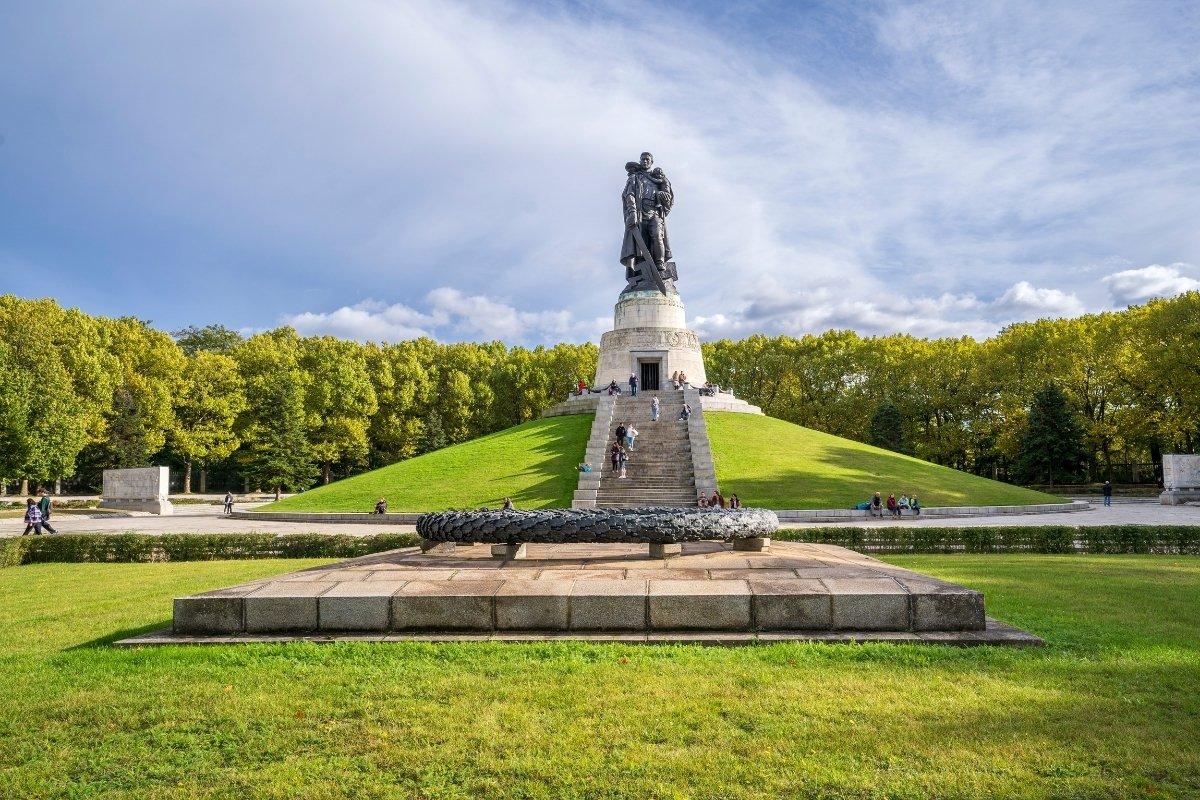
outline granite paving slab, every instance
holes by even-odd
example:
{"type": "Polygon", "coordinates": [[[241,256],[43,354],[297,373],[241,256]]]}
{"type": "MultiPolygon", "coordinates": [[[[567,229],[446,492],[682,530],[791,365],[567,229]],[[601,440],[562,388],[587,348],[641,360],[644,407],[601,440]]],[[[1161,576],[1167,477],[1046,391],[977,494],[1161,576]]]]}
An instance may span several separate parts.
{"type": "Polygon", "coordinates": [[[736,642],[780,640],[844,640],[976,643],[996,640],[984,615],[984,597],[975,590],[891,565],[837,546],[774,541],[767,552],[737,551],[723,542],[686,543],[680,556],[671,559],[651,558],[645,545],[529,544],[527,560],[493,559],[488,545],[461,546],[452,555],[406,548],[175,599],[172,635],[181,641],[216,636],[222,641],[240,641],[257,634],[319,640],[322,636],[361,635],[372,641],[419,637],[504,636],[504,640],[543,640],[547,637],[649,641],[736,642]]]}

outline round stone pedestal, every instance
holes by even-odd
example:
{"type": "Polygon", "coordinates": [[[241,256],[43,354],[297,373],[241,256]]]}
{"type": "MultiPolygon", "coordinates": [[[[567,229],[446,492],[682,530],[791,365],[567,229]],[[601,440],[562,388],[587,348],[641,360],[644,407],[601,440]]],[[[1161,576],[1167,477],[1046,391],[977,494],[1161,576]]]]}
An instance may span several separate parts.
{"type": "Polygon", "coordinates": [[[647,370],[643,365],[656,366],[660,388],[667,388],[671,375],[679,370],[685,373],[691,386],[699,386],[705,383],[706,377],[699,339],[694,332],[686,328],[683,302],[677,293],[665,295],[655,290],[622,293],[614,309],[614,329],[602,335],[595,387],[602,388],[615,380],[625,391],[630,374],[637,374],[643,389],[648,389],[647,380],[654,370],[647,370]]]}

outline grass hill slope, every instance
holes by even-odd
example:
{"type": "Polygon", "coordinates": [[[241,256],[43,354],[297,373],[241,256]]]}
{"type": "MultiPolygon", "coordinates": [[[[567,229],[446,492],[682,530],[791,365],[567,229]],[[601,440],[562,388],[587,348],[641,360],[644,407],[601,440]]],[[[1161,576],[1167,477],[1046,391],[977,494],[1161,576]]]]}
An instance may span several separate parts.
{"type": "Polygon", "coordinates": [[[577,465],[582,462],[594,415],[572,415],[536,420],[336,482],[264,506],[261,510],[327,512],[371,511],[378,497],[387,498],[391,511],[425,511],[500,505],[505,497],[511,497],[518,508],[569,507],[578,481],[577,465]]]}
{"type": "Polygon", "coordinates": [[[778,509],[850,508],[880,490],[885,500],[889,493],[916,495],[924,506],[1010,505],[1063,502],[1063,498],[980,477],[847,439],[826,434],[774,418],[747,414],[714,412],[705,414],[719,486],[726,496],[735,492],[746,505],[778,509]]]}

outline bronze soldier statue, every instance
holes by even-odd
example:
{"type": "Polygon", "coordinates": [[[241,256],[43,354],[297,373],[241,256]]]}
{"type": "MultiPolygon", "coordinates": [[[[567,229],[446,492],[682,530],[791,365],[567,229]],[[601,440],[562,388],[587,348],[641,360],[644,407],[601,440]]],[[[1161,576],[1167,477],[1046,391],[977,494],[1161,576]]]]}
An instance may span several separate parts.
{"type": "Polygon", "coordinates": [[[663,170],[653,166],[653,154],[643,151],[638,162],[626,163],[627,180],[622,196],[622,202],[626,229],[620,260],[626,268],[627,287],[624,292],[656,289],[666,294],[674,291],[673,280],[677,278],[676,265],[670,260],[672,256],[666,225],[666,218],[674,204],[673,189],[663,170]]]}

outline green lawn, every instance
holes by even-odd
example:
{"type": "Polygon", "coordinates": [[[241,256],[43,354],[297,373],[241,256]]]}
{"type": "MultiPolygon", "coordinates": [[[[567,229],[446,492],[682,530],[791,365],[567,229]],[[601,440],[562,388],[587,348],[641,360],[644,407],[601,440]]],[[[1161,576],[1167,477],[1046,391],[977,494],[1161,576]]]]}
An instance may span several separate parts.
{"type": "Polygon", "coordinates": [[[714,412],[705,415],[719,484],[725,496],[736,493],[745,504],[775,509],[850,508],[880,490],[885,500],[889,493],[917,495],[924,506],[1011,505],[1065,502],[1063,498],[979,477],[851,440],[833,436],[770,417],[735,413],[714,412]]]}
{"type": "Polygon", "coordinates": [[[989,612],[1048,638],[1051,646],[1036,650],[902,646],[781,645],[729,648],[541,644],[369,644],[113,649],[109,639],[166,623],[172,596],[318,563],[277,561],[22,566],[0,573],[0,798],[484,798],[1073,797],[1200,796],[1200,559],[1139,556],[913,556],[890,560],[985,590],[989,612]]]}
{"type": "Polygon", "coordinates": [[[569,507],[578,482],[577,467],[583,460],[594,415],[572,415],[536,420],[324,486],[266,505],[260,510],[301,511],[371,511],[379,497],[386,498],[392,511],[424,511],[499,505],[509,496],[519,508],[569,507]]]}

